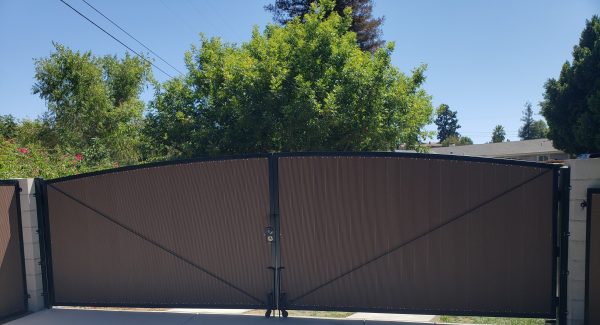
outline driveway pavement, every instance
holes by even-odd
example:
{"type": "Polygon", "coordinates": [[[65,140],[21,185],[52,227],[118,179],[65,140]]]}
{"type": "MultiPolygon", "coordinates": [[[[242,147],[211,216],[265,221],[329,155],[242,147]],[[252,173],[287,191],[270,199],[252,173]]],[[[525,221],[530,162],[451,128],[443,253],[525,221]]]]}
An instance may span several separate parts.
{"type": "Polygon", "coordinates": [[[345,319],[380,321],[410,322],[431,322],[435,319],[436,315],[423,315],[401,314],[396,314],[374,313],[355,313],[345,319]]]}
{"type": "Polygon", "coordinates": [[[118,311],[81,310],[67,309],[49,309],[29,315],[7,323],[11,325],[65,325],[84,324],[97,325],[101,324],[122,325],[140,324],[149,325],[159,324],[190,325],[208,324],[223,325],[239,325],[243,324],[254,325],[271,325],[275,324],[298,325],[358,325],[362,324],[377,325],[390,325],[394,324],[403,325],[419,325],[425,323],[415,322],[401,322],[379,321],[356,319],[325,319],[290,317],[286,319],[280,318],[273,318],[267,319],[262,316],[221,314],[195,314],[172,312],[140,312],[118,311]]]}

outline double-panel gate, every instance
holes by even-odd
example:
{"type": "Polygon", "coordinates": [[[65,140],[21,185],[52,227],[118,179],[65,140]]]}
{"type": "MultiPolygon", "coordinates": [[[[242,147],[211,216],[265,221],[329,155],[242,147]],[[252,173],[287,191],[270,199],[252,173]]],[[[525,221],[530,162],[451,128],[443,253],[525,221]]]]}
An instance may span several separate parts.
{"type": "Polygon", "coordinates": [[[45,226],[47,282],[50,305],[131,306],[194,306],[281,309],[296,309],[494,315],[555,318],[557,303],[558,202],[559,168],[554,165],[495,159],[435,155],[382,153],[265,154],[261,155],[165,163],[123,168],[45,182],[45,226]]]}
{"type": "Polygon", "coordinates": [[[25,268],[24,264],[22,231],[20,213],[19,190],[19,186],[17,181],[0,181],[0,320],[16,315],[27,312],[27,293],[25,277],[25,268]]]}

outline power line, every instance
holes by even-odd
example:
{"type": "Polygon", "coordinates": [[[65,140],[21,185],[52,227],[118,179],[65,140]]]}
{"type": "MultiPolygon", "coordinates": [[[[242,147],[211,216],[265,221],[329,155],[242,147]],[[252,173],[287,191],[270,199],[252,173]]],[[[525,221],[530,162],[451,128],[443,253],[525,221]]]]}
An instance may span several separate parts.
{"type": "Polygon", "coordinates": [[[157,66],[152,62],[141,55],[132,49],[120,40],[114,36],[94,22],[89,18],[73,7],[63,0],[58,0],[60,1],[78,14],[84,18],[89,22],[108,35],[116,41],[125,47],[143,60],[149,63],[154,67],[166,75],[171,78],[173,78],[172,76],[157,66]]]}
{"type": "Polygon", "coordinates": [[[81,0],[95,11],[106,19],[123,32],[142,46],[151,53],[162,61],[180,74],[183,75],[183,73],[178,69],[172,65],[155,52],[124,29],[92,5],[88,2],[85,0],[81,0]]]}

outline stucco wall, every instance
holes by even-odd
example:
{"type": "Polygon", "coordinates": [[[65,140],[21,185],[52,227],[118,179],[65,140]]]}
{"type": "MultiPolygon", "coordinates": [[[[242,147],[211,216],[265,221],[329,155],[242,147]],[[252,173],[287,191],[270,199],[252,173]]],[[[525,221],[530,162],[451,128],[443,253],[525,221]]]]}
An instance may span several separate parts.
{"type": "Polygon", "coordinates": [[[23,242],[26,274],[27,290],[29,295],[28,306],[29,311],[37,311],[44,308],[42,277],[40,261],[40,251],[38,229],[35,192],[34,179],[19,179],[19,185],[21,188],[20,199],[23,236],[23,242]]]}
{"type": "Polygon", "coordinates": [[[567,316],[568,324],[572,324],[576,325],[583,324],[584,316],[585,282],[586,216],[586,209],[581,207],[581,203],[587,199],[587,192],[588,188],[600,188],[600,159],[588,159],[586,160],[567,160],[566,163],[571,169],[571,184],[569,214],[570,221],[569,224],[570,229],[569,250],[569,263],[567,316]]]}

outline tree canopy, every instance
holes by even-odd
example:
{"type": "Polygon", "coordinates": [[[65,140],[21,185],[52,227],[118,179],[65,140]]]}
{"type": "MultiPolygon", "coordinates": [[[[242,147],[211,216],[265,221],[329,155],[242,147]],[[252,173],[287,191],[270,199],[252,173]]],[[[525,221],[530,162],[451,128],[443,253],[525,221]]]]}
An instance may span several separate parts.
{"type": "MultiPolygon", "coordinates": [[[[345,9],[350,7],[352,17],[351,30],[356,33],[357,40],[362,50],[373,52],[384,44],[384,41],[380,39],[381,33],[380,27],[383,22],[383,17],[373,18],[372,13],[373,5],[372,0],[336,0],[333,10],[342,16],[346,14],[345,9]]],[[[275,2],[266,6],[265,9],[273,14],[275,21],[281,24],[284,24],[292,20],[296,17],[303,19],[305,15],[311,12],[311,5],[318,1],[314,0],[275,0],[275,2]]]]}
{"type": "Polygon", "coordinates": [[[458,138],[460,135],[457,131],[461,126],[458,124],[457,111],[452,111],[447,104],[442,104],[437,108],[436,112],[437,118],[436,116],[435,122],[438,131],[437,133],[437,137],[440,142],[445,141],[449,136],[454,136],[458,138]]]}
{"type": "Polygon", "coordinates": [[[421,87],[424,80],[424,65],[415,69],[407,76],[391,65],[392,43],[372,54],[361,51],[356,42],[356,34],[350,31],[352,15],[340,15],[333,10],[335,3],[331,0],[323,0],[300,19],[296,17],[283,26],[269,25],[262,34],[255,28],[250,41],[239,46],[223,43],[217,38],[207,39],[202,36],[200,46],[195,46],[186,54],[187,76],[167,81],[158,89],[147,119],[145,134],[154,145],[158,156],[191,156],[203,154],[226,154],[254,152],[324,150],[393,150],[401,145],[416,150],[425,133],[421,128],[429,122],[432,111],[430,97],[421,87]]]}
{"type": "Polygon", "coordinates": [[[16,136],[17,128],[17,124],[14,117],[11,115],[0,115],[0,140],[3,139],[8,139],[13,138],[16,136]]]}
{"type": "Polygon", "coordinates": [[[549,125],[548,137],[552,140],[555,147],[569,153],[575,154],[591,152],[600,152],[600,18],[595,14],[591,20],[586,21],[586,25],[581,34],[579,44],[574,47],[572,62],[564,62],[558,80],[552,78],[546,81],[544,99],[541,105],[543,114],[549,125]]]}
{"type": "Polygon", "coordinates": [[[64,150],[76,152],[85,152],[90,159],[118,161],[128,163],[137,162],[137,156],[144,104],[138,97],[147,81],[151,80],[150,63],[128,54],[122,59],[112,56],[95,57],[91,52],[80,53],[55,43],[55,50],[49,57],[37,59],[35,63],[35,83],[32,91],[46,101],[49,112],[42,118],[42,122],[47,128],[46,132],[52,134],[44,138],[46,147],[61,146],[64,150]],[[54,139],[52,143],[47,139],[54,139]]]}
{"type": "Polygon", "coordinates": [[[496,125],[493,130],[492,135],[492,140],[491,138],[492,143],[499,143],[505,141],[506,137],[506,133],[504,127],[501,125],[496,125]]]}
{"type": "Polygon", "coordinates": [[[422,150],[419,143],[431,134],[422,128],[431,121],[432,109],[431,98],[423,89],[425,65],[417,67],[406,75],[390,63],[395,44],[390,43],[372,52],[362,51],[351,28],[353,15],[348,7],[340,16],[334,0],[321,0],[301,17],[297,16],[284,25],[268,25],[262,33],[255,27],[251,40],[240,45],[223,43],[219,38],[202,38],[185,56],[188,73],[160,84],[153,80],[148,59],[127,54],[122,57],[94,55],[90,52],[78,52],[56,43],[49,57],[35,59],[35,83],[32,91],[46,101],[48,110],[37,118],[18,120],[11,116],[0,116],[0,178],[29,177],[51,178],[119,166],[159,160],[206,155],[285,151],[348,151],[393,150],[399,148],[422,150]],[[154,87],[155,95],[148,105],[139,97],[148,84],[154,87]]]}
{"type": "Polygon", "coordinates": [[[472,145],[473,143],[472,139],[468,137],[454,134],[449,136],[441,142],[442,147],[447,147],[453,145],[455,146],[472,145]]]}
{"type": "Polygon", "coordinates": [[[521,120],[523,124],[518,132],[519,137],[523,140],[538,139],[547,137],[548,129],[546,123],[542,120],[535,120],[533,117],[533,111],[531,102],[526,102],[524,111],[521,120]]]}

